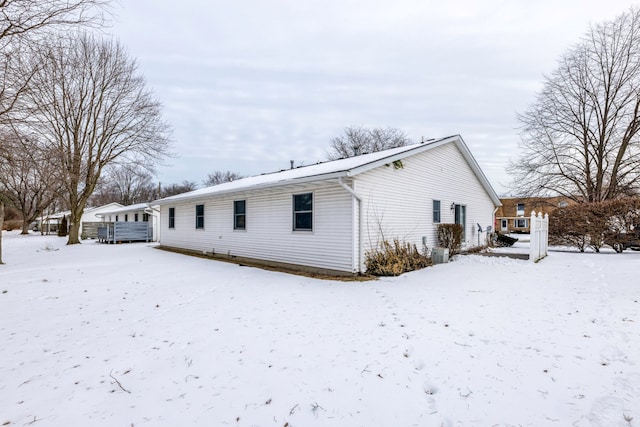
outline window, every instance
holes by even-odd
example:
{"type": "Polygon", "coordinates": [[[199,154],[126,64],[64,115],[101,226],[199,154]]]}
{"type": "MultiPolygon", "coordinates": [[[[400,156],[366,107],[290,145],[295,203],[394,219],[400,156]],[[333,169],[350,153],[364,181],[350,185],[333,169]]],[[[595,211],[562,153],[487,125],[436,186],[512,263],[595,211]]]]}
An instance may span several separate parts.
{"type": "Polygon", "coordinates": [[[523,218],[521,219],[515,219],[514,222],[514,227],[517,228],[527,228],[528,226],[528,220],[523,218]]]}
{"type": "Polygon", "coordinates": [[[168,216],[168,228],[173,229],[175,228],[175,209],[174,207],[170,207],[169,209],[168,216]]]}
{"type": "Polygon", "coordinates": [[[149,214],[147,213],[143,213],[143,222],[148,222],[149,220],[149,214]]]}
{"type": "Polygon", "coordinates": [[[433,223],[440,223],[441,221],[441,204],[440,200],[433,200],[433,223]]]}
{"type": "Polygon", "coordinates": [[[246,200],[240,200],[238,201],[234,201],[234,229],[239,230],[246,230],[246,200]]]}
{"type": "Polygon", "coordinates": [[[312,193],[306,193],[293,196],[293,231],[302,230],[312,230],[313,220],[313,213],[312,209],[313,205],[313,197],[312,193]]]}
{"type": "Polygon", "coordinates": [[[204,227],[204,205],[196,205],[195,225],[196,229],[203,229],[204,227]]]}
{"type": "Polygon", "coordinates": [[[516,215],[524,215],[525,211],[525,207],[524,203],[518,203],[517,206],[517,210],[516,215]]]}
{"type": "Polygon", "coordinates": [[[129,221],[128,220],[128,214],[125,214],[124,219],[125,222],[129,221]]]}
{"type": "Polygon", "coordinates": [[[137,213],[135,213],[134,216],[134,221],[137,222],[138,222],[139,218],[139,214],[137,213]]]}
{"type": "Polygon", "coordinates": [[[117,214],[115,217],[115,222],[118,222],[119,220],[119,218],[117,214]]]}

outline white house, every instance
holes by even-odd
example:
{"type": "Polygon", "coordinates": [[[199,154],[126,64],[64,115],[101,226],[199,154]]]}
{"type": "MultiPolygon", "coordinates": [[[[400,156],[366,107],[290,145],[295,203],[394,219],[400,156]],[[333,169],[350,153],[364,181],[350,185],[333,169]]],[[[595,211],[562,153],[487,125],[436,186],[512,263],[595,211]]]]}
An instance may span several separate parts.
{"type": "MultiPolygon", "coordinates": [[[[79,233],[82,237],[86,233],[85,225],[92,224],[103,221],[98,215],[105,211],[116,209],[123,206],[115,201],[101,206],[88,208],[83,211],[79,233]]],[[[44,215],[36,220],[38,229],[48,233],[52,231],[56,232],[63,216],[66,216],[68,221],[70,218],[70,211],[68,210],[46,215],[44,215]]]]}
{"type": "Polygon", "coordinates": [[[147,203],[141,203],[127,206],[120,206],[116,208],[102,211],[99,215],[102,221],[110,223],[115,222],[146,222],[152,230],[152,240],[155,241],[157,240],[159,225],[159,210],[157,206],[151,206],[147,203]]]}
{"type": "Polygon", "coordinates": [[[451,137],[359,156],[250,177],[161,199],[153,203],[160,206],[160,246],[165,247],[259,262],[341,274],[364,273],[366,252],[376,249],[384,239],[414,243],[421,249],[437,246],[437,223],[460,223],[465,227],[464,246],[470,247],[484,241],[487,226],[492,225],[495,210],[500,204],[498,197],[460,136],[451,137]]]}

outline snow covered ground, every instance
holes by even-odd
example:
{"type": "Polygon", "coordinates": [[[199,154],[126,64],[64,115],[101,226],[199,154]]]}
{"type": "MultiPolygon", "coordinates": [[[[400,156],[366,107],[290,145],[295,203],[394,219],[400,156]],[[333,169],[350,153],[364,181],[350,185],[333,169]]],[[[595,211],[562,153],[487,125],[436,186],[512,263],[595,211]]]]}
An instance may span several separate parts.
{"type": "Polygon", "coordinates": [[[150,244],[102,245],[93,242],[67,247],[64,239],[52,236],[19,236],[13,231],[4,237],[4,262],[0,274],[0,425],[71,426],[454,426],[640,426],[640,253],[602,254],[555,252],[538,264],[513,259],[476,256],[457,257],[453,262],[397,277],[367,282],[324,281],[160,251],[150,244]]]}

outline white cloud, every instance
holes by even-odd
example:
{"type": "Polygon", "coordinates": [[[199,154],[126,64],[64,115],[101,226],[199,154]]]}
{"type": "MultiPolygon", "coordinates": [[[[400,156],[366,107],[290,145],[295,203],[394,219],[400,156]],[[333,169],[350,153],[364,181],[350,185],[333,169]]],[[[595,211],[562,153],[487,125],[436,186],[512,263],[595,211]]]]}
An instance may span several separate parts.
{"type": "Polygon", "coordinates": [[[254,174],[288,167],[289,159],[309,163],[323,159],[331,138],[350,125],[398,127],[415,139],[461,134],[499,193],[508,179],[504,171],[508,158],[517,156],[517,113],[533,102],[544,73],[552,72],[557,58],[584,33],[590,23],[612,18],[631,6],[632,1],[612,0],[608,2],[575,0],[528,2],[499,0],[444,2],[410,0],[388,1],[239,1],[235,2],[182,0],[179,7],[167,0],[124,2],[112,30],[129,49],[165,107],[166,118],[174,128],[175,148],[182,156],[169,162],[174,166],[160,168],[160,177],[164,182],[200,181],[215,169],[254,174]]]}

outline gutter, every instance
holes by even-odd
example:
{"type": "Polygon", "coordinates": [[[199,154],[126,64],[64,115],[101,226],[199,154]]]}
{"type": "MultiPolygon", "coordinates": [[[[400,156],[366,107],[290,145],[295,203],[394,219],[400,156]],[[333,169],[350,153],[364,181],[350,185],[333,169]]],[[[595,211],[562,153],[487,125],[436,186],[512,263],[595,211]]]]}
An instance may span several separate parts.
{"type": "Polygon", "coordinates": [[[363,273],[362,264],[363,266],[363,252],[364,248],[363,241],[363,223],[362,219],[363,215],[362,210],[362,198],[350,187],[343,181],[343,177],[338,177],[338,183],[357,200],[358,204],[358,221],[359,225],[358,248],[358,273],[361,274],[363,273]]]}

